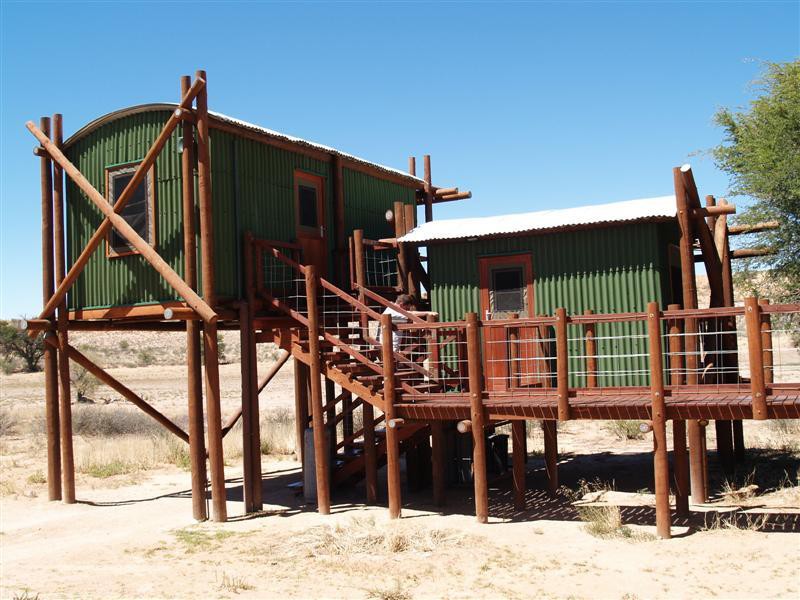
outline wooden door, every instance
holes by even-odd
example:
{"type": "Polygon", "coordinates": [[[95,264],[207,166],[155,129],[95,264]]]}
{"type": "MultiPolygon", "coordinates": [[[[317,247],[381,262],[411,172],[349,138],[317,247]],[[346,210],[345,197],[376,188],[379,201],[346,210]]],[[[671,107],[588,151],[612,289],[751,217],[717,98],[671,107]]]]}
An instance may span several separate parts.
{"type": "MultiPolygon", "coordinates": [[[[528,253],[511,255],[479,258],[481,320],[485,321],[509,319],[513,312],[522,318],[535,316],[535,309],[532,258],[528,253]]],[[[509,330],[504,327],[483,327],[483,357],[486,386],[489,391],[505,391],[515,387],[523,387],[537,384],[535,358],[538,353],[532,345],[526,341],[536,337],[533,327],[517,327],[520,342],[516,346],[516,371],[512,373],[510,366],[512,352],[509,340],[509,330]]]]}
{"type": "Polygon", "coordinates": [[[302,263],[315,266],[316,272],[319,276],[327,276],[328,252],[325,225],[325,212],[324,181],[322,177],[301,171],[295,171],[294,179],[295,185],[294,193],[295,199],[296,235],[303,252],[302,263]]]}

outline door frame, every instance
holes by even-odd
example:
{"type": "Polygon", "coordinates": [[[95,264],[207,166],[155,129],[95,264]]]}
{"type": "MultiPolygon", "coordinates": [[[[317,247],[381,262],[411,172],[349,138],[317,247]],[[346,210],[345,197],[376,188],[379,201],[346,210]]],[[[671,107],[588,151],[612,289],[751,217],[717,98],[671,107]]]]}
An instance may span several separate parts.
{"type": "MultiPolygon", "coordinates": [[[[325,177],[300,169],[295,169],[293,175],[293,185],[295,224],[295,234],[299,243],[303,246],[304,253],[309,254],[305,247],[318,243],[321,247],[321,251],[316,258],[323,261],[315,264],[318,275],[323,276],[327,274],[328,256],[325,196],[325,177]],[[318,227],[310,227],[301,225],[300,212],[300,203],[299,190],[301,183],[313,186],[316,191],[317,201],[317,211],[318,227]]],[[[305,264],[309,264],[310,256],[305,255],[304,260],[305,264]]]]}
{"type": "Polygon", "coordinates": [[[535,317],[534,274],[532,260],[532,255],[529,251],[495,256],[478,257],[479,275],[479,300],[480,320],[486,320],[486,311],[490,308],[489,293],[491,282],[491,271],[496,268],[507,266],[523,266],[523,276],[526,283],[528,303],[528,317],[535,317]]]}

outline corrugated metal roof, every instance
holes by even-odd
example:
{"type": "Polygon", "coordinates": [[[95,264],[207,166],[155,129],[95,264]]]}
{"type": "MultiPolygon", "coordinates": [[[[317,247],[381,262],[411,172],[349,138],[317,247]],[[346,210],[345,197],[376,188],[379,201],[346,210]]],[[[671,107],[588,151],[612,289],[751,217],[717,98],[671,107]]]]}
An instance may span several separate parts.
{"type": "MultiPolygon", "coordinates": [[[[404,171],[370,161],[325,145],[285,134],[213,111],[208,111],[211,118],[277,139],[324,152],[340,156],[405,178],[423,185],[424,181],[404,171]]],[[[92,121],[77,131],[65,141],[64,146],[66,149],[75,142],[105,124],[127,116],[144,112],[167,110],[171,111],[178,107],[178,103],[150,103],[124,108],[104,115],[92,121]]]]}
{"type": "Polygon", "coordinates": [[[437,220],[421,224],[402,237],[400,241],[411,243],[417,243],[441,240],[457,240],[509,234],[513,234],[565,228],[645,220],[658,220],[676,216],[676,203],[674,195],[641,199],[587,206],[485,217],[437,220]]]}

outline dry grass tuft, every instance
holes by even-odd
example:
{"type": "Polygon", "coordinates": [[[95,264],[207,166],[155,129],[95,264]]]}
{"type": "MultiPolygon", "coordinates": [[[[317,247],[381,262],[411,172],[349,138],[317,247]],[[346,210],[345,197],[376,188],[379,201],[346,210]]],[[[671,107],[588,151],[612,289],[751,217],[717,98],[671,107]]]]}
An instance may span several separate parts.
{"type": "Polygon", "coordinates": [[[268,455],[289,455],[295,453],[295,420],[293,411],[289,409],[275,409],[263,412],[260,421],[261,453],[268,455]]]}
{"type": "Polygon", "coordinates": [[[579,489],[572,494],[573,499],[590,503],[577,505],[576,509],[579,517],[585,524],[585,530],[592,536],[605,539],[614,538],[628,539],[632,541],[648,541],[655,538],[651,535],[633,530],[623,523],[620,506],[615,505],[595,503],[602,502],[606,493],[613,491],[613,486],[598,479],[589,482],[582,479],[579,483],[579,489]]]}
{"type": "Polygon", "coordinates": [[[73,431],[75,435],[94,437],[107,437],[125,435],[138,435],[149,436],[162,435],[164,431],[163,427],[150,417],[135,408],[110,404],[73,405],[73,431]]]}
{"type": "Polygon", "coordinates": [[[702,530],[707,531],[733,530],[744,531],[759,531],[763,530],[769,519],[769,515],[764,513],[760,514],[754,514],[744,513],[737,511],[732,511],[727,513],[716,512],[707,514],[705,524],[702,530]]]}
{"type": "Polygon", "coordinates": [[[253,585],[249,584],[242,576],[229,576],[227,573],[223,572],[218,588],[219,591],[225,591],[238,594],[241,591],[247,591],[255,589],[253,585]]]}
{"type": "Polygon", "coordinates": [[[19,429],[19,423],[16,415],[11,410],[4,408],[0,408],[0,436],[6,437],[15,435],[19,429]]]}
{"type": "Polygon", "coordinates": [[[389,588],[372,588],[367,590],[367,597],[373,600],[412,600],[412,595],[403,589],[401,581],[396,579],[393,587],[389,588]]]}
{"type": "Polygon", "coordinates": [[[306,557],[321,556],[329,557],[368,554],[373,556],[377,554],[418,553],[428,553],[442,548],[460,545],[467,538],[463,534],[450,530],[391,523],[383,525],[376,524],[374,516],[353,518],[344,523],[314,527],[291,537],[295,549],[306,557]]]}
{"type": "Polygon", "coordinates": [[[644,439],[644,435],[640,429],[641,421],[635,420],[613,420],[608,423],[606,427],[611,433],[621,440],[640,440],[644,439]]]}

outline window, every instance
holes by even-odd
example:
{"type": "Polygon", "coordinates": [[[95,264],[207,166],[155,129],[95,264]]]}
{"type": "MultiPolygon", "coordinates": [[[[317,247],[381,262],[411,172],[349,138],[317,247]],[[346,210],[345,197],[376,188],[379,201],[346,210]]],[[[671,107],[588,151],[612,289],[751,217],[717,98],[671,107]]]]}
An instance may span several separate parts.
{"type": "Polygon", "coordinates": [[[490,297],[492,300],[492,312],[510,312],[525,313],[525,286],[522,266],[510,268],[492,269],[492,285],[490,297]]]}
{"type": "Polygon", "coordinates": [[[299,222],[301,227],[316,227],[319,225],[317,217],[317,192],[316,187],[310,186],[300,181],[298,186],[299,222]]]}
{"type": "MultiPolygon", "coordinates": [[[[155,175],[153,166],[148,172],[143,180],[126,203],[120,214],[131,227],[151,246],[155,246],[155,227],[154,206],[155,198],[154,189],[155,175]]],[[[132,164],[106,169],[106,192],[109,203],[113,206],[117,201],[133,177],[136,170],[137,164],[132,164]]],[[[107,256],[114,257],[138,253],[117,230],[112,228],[107,239],[107,256]]]]}
{"type": "Polygon", "coordinates": [[[301,171],[295,170],[295,212],[298,238],[305,238],[320,239],[324,238],[324,220],[325,216],[323,195],[324,181],[322,177],[301,171]]]}

